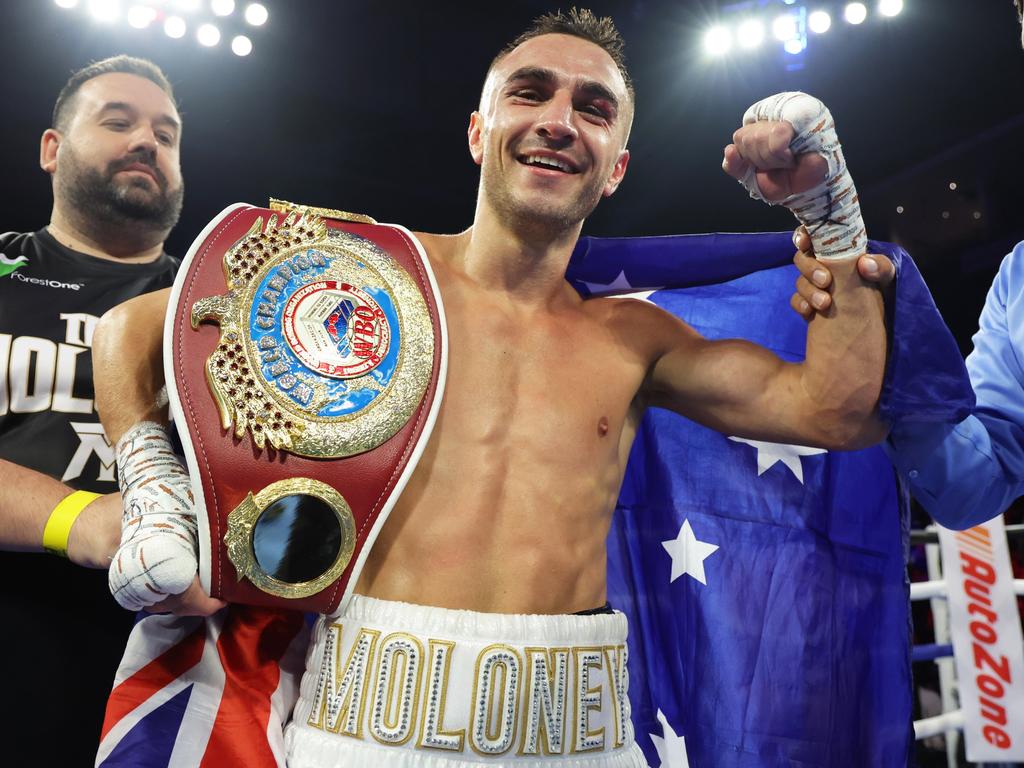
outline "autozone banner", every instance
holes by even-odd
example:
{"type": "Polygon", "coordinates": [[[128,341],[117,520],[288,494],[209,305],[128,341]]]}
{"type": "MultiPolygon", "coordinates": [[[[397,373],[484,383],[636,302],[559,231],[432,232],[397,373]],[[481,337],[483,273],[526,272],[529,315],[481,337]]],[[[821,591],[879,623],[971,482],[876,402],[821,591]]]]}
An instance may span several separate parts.
{"type": "Polygon", "coordinates": [[[944,572],[948,590],[951,630],[960,694],[967,759],[973,762],[1004,762],[1024,760],[1024,646],[1003,520],[1001,516],[965,531],[955,531],[939,528],[944,572]]]}

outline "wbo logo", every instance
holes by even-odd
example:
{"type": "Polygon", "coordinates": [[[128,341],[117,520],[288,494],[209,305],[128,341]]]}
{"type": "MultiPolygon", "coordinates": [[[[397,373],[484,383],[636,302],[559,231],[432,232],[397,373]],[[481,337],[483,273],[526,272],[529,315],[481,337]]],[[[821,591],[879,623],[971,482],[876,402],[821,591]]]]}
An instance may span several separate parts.
{"type": "Polygon", "coordinates": [[[27,257],[21,256],[12,259],[1,253],[0,254],[0,277],[4,277],[14,272],[14,271],[28,263],[27,257]]]}

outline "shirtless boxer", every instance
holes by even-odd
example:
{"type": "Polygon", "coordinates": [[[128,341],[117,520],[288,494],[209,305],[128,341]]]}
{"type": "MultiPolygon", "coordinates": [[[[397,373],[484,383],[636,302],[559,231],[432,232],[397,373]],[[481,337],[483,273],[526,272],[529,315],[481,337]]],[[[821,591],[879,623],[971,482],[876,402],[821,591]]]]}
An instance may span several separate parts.
{"type": "MultiPolygon", "coordinates": [[[[571,615],[606,604],[605,538],[635,431],[647,406],[665,407],[732,435],[845,450],[875,444],[885,433],[873,416],[886,354],[880,295],[857,276],[851,260],[834,260],[833,310],[809,324],[806,363],[791,364],[744,340],[709,341],[650,303],[626,299],[581,299],[563,276],[586,215],[621,184],[630,157],[625,147],[633,114],[633,93],[621,57],[621,40],[610,21],[575,13],[543,18],[494,60],[468,131],[469,153],[483,171],[473,225],[458,235],[418,234],[437,278],[448,322],[449,360],[444,400],[426,452],[378,538],[357,584],[357,595],[338,617],[320,617],[288,736],[288,765],[393,765],[456,766],[514,759],[531,766],[557,753],[573,766],[643,766],[643,756],[633,740],[626,695],[625,622],[621,614],[571,615]]],[[[159,401],[161,331],[166,295],[152,294],[106,315],[95,337],[98,407],[112,440],[157,432],[137,422],[165,420],[159,401]]],[[[726,152],[726,171],[751,179],[769,201],[820,187],[827,163],[820,154],[792,155],[794,126],[777,118],[742,127],[726,152]]],[[[194,583],[160,607],[199,613],[217,607],[194,583]]]]}

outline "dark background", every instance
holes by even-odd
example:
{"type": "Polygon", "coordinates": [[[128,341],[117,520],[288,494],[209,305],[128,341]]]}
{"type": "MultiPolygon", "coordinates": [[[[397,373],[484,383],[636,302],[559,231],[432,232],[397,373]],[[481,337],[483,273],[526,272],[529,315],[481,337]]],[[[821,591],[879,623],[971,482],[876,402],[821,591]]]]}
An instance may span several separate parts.
{"type": "MultiPolygon", "coordinates": [[[[169,251],[181,255],[208,219],[234,200],[263,203],[269,196],[362,212],[427,231],[458,232],[471,222],[478,173],[465,147],[465,128],[492,54],[536,15],[560,4],[531,0],[496,3],[266,0],[271,21],[253,32],[254,53],[245,59],[232,55],[224,42],[216,49],[201,48],[191,37],[172,41],[157,29],[137,31],[123,23],[98,24],[81,8],[64,11],[48,0],[12,0],[0,7],[0,97],[4,106],[0,130],[5,230],[37,229],[49,219],[49,179],[37,168],[38,136],[48,125],[53,99],[71,70],[118,51],[149,57],[162,66],[174,84],[185,121],[182,161],[187,190],[183,219],[169,240],[169,251]]],[[[1024,220],[1017,215],[1024,129],[1024,53],[1011,0],[908,0],[901,16],[883,20],[870,8],[868,22],[853,28],[838,18],[842,2],[808,3],[834,11],[833,30],[812,38],[801,70],[787,72],[779,44],[710,62],[702,52],[701,34],[712,20],[730,12],[727,5],[706,0],[593,2],[594,11],[613,15],[625,36],[638,99],[629,173],[620,192],[600,206],[584,229],[590,235],[630,235],[790,228],[789,214],[754,203],[719,170],[721,151],[748,104],[775,91],[801,89],[820,97],[832,110],[863,202],[869,235],[902,243],[919,262],[945,316],[966,351],[988,285],[1001,257],[1024,235],[1024,220]]],[[[753,0],[770,18],[782,0],[753,0]]]]}

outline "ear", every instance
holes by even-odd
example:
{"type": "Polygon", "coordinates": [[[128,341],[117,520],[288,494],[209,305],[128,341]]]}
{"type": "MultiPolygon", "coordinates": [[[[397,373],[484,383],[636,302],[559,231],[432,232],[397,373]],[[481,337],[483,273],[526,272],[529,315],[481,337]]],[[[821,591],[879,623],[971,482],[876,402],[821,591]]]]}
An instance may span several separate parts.
{"type": "Polygon", "coordinates": [[[43,170],[52,175],[56,169],[58,148],[62,140],[62,136],[57,130],[50,128],[45,131],[42,135],[40,143],[40,166],[43,170]]]}
{"type": "Polygon", "coordinates": [[[604,187],[602,194],[606,197],[610,196],[616,191],[626,172],[630,156],[629,151],[624,149],[620,154],[613,167],[612,172],[604,187]]]}
{"type": "Polygon", "coordinates": [[[475,164],[481,165],[483,157],[483,117],[478,111],[474,111],[471,115],[467,132],[468,143],[471,156],[475,164]]]}

